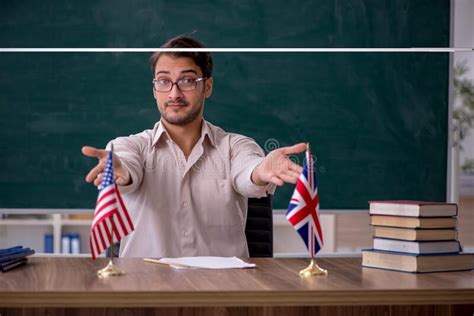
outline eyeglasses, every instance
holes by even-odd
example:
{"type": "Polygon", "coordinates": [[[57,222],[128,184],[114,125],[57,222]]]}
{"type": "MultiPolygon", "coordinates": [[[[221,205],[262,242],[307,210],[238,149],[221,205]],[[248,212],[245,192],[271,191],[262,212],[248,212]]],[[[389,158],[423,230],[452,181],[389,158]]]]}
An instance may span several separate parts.
{"type": "Polygon", "coordinates": [[[174,85],[176,85],[180,91],[191,91],[195,89],[196,89],[197,85],[198,82],[208,79],[204,77],[195,79],[190,78],[186,78],[180,79],[176,81],[172,81],[167,79],[153,79],[153,85],[154,89],[158,92],[167,92],[171,91],[174,85]]]}

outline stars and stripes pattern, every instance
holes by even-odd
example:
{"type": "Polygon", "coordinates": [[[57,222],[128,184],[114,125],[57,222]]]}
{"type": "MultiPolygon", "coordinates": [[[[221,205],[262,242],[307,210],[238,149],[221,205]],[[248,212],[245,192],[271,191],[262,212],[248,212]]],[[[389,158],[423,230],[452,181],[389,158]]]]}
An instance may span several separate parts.
{"type": "Polygon", "coordinates": [[[134,230],[134,226],[129,215],[118,189],[114,181],[112,151],[109,151],[102,183],[98,186],[99,193],[96,205],[94,217],[91,229],[90,240],[90,247],[93,260],[109,247],[130,233],[134,230]]]}
{"type": "Polygon", "coordinates": [[[304,241],[310,253],[311,258],[314,258],[315,254],[323,247],[323,235],[321,225],[319,218],[319,200],[316,175],[313,165],[312,156],[308,147],[306,154],[303,170],[300,176],[291,199],[286,216],[289,221],[294,227],[304,241]]]}

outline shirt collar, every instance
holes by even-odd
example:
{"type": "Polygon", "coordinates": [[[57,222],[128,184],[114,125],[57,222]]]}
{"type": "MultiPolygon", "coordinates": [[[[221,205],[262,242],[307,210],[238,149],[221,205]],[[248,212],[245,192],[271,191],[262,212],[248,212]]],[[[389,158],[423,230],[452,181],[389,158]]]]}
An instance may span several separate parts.
{"type": "MultiPolygon", "coordinates": [[[[155,128],[155,131],[153,139],[153,145],[155,145],[159,142],[161,138],[170,139],[170,138],[167,131],[163,124],[160,121],[155,124],[154,130],[155,128]]],[[[207,138],[212,146],[216,147],[215,136],[207,121],[205,120],[204,119],[201,128],[201,139],[203,139],[207,138]]]]}
{"type": "Polygon", "coordinates": [[[201,129],[201,135],[203,139],[207,137],[207,138],[212,146],[215,147],[216,147],[215,136],[207,121],[203,120],[203,123],[201,129]]]}
{"type": "Polygon", "coordinates": [[[156,145],[160,140],[163,137],[167,139],[169,139],[169,136],[165,128],[161,122],[162,121],[160,121],[156,123],[154,129],[155,131],[153,139],[153,145],[156,145]]]}

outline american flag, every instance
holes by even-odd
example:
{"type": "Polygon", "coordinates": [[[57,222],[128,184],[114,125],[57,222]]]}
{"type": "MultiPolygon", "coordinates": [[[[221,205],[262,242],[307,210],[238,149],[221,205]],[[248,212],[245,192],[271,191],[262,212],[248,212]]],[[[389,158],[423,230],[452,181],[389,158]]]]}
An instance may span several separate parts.
{"type": "Polygon", "coordinates": [[[310,252],[311,258],[323,247],[323,237],[321,225],[319,218],[319,199],[317,185],[316,174],[313,166],[313,162],[309,147],[306,152],[305,160],[303,170],[300,176],[291,199],[286,216],[289,221],[301,236],[310,252]]]}
{"type": "Polygon", "coordinates": [[[112,151],[109,151],[102,183],[98,186],[99,193],[96,205],[94,217],[91,229],[90,240],[90,246],[93,260],[99,255],[99,254],[134,230],[133,224],[116,185],[114,178],[112,162],[112,151]]]}

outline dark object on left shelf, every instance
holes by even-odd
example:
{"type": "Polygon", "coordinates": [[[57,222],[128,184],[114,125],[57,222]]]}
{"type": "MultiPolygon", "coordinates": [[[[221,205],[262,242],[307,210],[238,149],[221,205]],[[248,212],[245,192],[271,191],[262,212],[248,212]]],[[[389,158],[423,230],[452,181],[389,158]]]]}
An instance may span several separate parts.
{"type": "Polygon", "coordinates": [[[4,249],[0,249],[0,269],[2,272],[6,272],[17,267],[24,265],[27,261],[27,257],[34,254],[36,252],[30,248],[25,248],[22,246],[15,246],[8,248],[4,249]]]}

